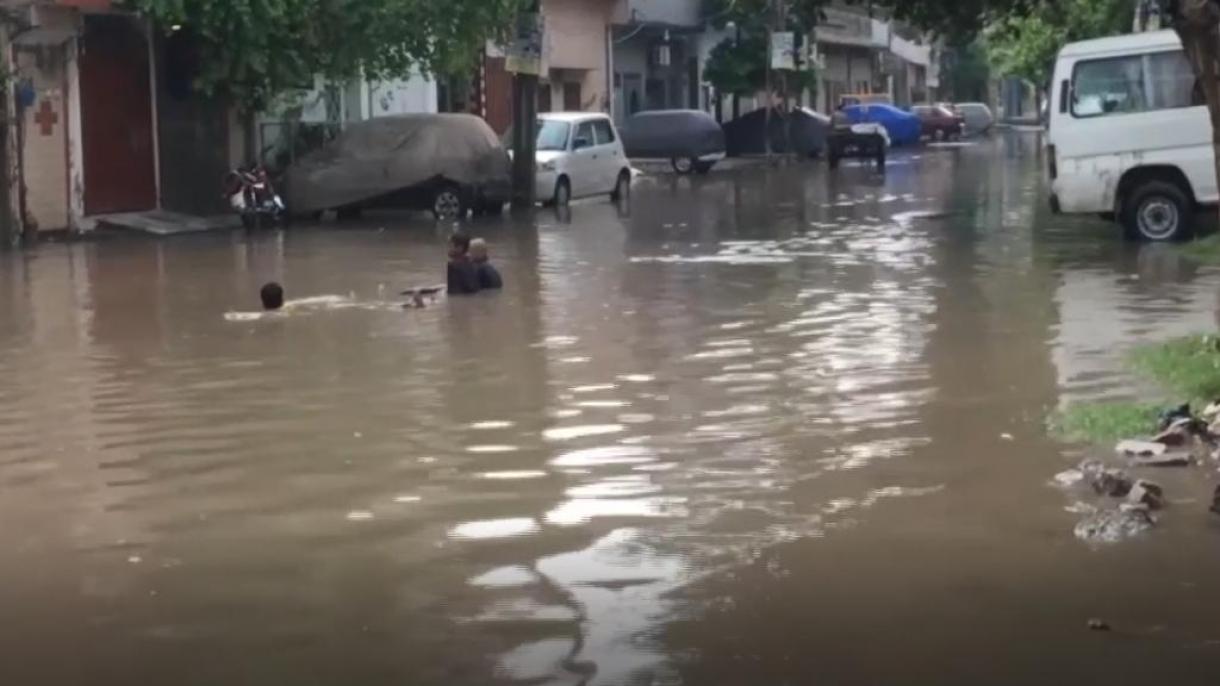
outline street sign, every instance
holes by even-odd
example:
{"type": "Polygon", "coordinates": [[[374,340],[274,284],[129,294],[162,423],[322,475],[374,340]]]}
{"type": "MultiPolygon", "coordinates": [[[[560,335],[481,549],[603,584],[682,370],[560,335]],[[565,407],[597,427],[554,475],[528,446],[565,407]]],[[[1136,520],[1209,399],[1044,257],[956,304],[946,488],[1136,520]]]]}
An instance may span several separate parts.
{"type": "Polygon", "coordinates": [[[544,29],[543,16],[537,13],[524,13],[518,16],[513,37],[507,52],[505,68],[509,73],[539,75],[542,68],[544,29]]]}
{"type": "Polygon", "coordinates": [[[795,34],[791,32],[772,32],[771,37],[771,68],[779,70],[795,70],[795,34]]]}

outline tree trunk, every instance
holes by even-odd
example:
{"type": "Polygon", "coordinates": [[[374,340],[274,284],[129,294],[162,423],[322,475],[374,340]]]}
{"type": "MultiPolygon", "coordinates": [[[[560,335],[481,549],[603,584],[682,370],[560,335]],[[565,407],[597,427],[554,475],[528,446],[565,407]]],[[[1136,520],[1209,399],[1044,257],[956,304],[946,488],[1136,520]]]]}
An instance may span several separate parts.
{"type": "Polygon", "coordinates": [[[1181,0],[1177,4],[1178,14],[1173,17],[1173,25],[1182,42],[1186,54],[1191,64],[1208,110],[1212,129],[1213,161],[1216,178],[1220,181],[1220,85],[1217,62],[1220,56],[1220,5],[1214,0],[1181,0]]]}

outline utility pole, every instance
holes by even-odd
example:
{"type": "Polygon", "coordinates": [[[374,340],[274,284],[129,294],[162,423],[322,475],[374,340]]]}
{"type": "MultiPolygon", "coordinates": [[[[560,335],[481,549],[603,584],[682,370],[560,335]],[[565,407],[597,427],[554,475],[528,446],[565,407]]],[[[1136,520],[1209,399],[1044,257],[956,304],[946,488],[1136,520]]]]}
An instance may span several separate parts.
{"type": "Polygon", "coordinates": [[[770,133],[771,113],[773,105],[773,100],[771,83],[772,79],[773,39],[774,25],[773,21],[774,17],[773,10],[776,0],[767,0],[765,28],[766,32],[765,81],[764,135],[764,146],[766,161],[770,164],[772,160],[772,149],[770,139],[770,133]]]}
{"type": "Polygon", "coordinates": [[[517,35],[510,50],[514,52],[518,62],[515,66],[512,89],[512,144],[513,154],[512,177],[512,205],[514,209],[533,209],[536,200],[535,175],[538,76],[541,66],[541,31],[537,30],[541,25],[539,0],[533,0],[525,16],[519,19],[517,35]],[[522,56],[523,51],[531,53],[522,56]]]}

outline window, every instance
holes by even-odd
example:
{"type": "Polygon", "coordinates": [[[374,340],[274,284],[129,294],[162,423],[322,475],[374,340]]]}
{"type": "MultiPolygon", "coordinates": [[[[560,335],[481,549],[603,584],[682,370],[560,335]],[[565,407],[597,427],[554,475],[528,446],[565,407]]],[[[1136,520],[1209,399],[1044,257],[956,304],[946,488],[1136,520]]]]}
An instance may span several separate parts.
{"type": "Polygon", "coordinates": [[[594,131],[596,136],[595,145],[606,145],[614,143],[616,139],[614,133],[612,126],[608,120],[599,119],[592,122],[594,131]]]}
{"type": "Polygon", "coordinates": [[[595,144],[595,140],[593,130],[593,122],[587,121],[578,125],[573,143],[573,149],[579,149],[579,147],[588,147],[595,144]]]}
{"type": "Polygon", "coordinates": [[[1133,113],[1194,106],[1195,102],[1193,95],[1195,79],[1190,66],[1182,50],[1079,62],[1074,68],[1071,104],[1072,114],[1077,118],[1133,113]]]}
{"type": "Polygon", "coordinates": [[[537,124],[538,133],[536,141],[536,151],[563,151],[567,149],[570,126],[564,122],[554,120],[540,119],[537,124]]]}

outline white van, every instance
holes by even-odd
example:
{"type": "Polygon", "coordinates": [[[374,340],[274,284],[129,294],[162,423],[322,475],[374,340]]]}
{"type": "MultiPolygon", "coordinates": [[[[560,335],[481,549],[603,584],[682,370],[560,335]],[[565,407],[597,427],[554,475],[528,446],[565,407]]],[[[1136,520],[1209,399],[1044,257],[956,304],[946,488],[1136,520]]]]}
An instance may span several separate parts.
{"type": "Polygon", "coordinates": [[[1051,182],[1051,208],[1066,213],[1094,213],[1119,220],[1131,238],[1160,241],[1190,237],[1195,212],[1202,205],[1214,205],[1218,198],[1209,114],[1196,90],[1194,74],[1174,30],[1164,30],[1067,44],[1060,52],[1054,70],[1048,128],[1048,169],[1051,182]]]}

